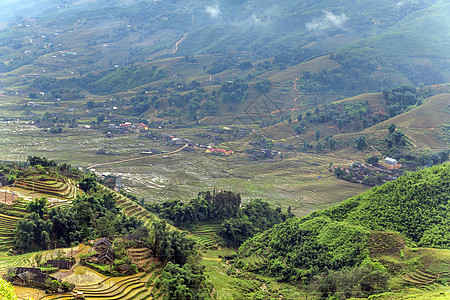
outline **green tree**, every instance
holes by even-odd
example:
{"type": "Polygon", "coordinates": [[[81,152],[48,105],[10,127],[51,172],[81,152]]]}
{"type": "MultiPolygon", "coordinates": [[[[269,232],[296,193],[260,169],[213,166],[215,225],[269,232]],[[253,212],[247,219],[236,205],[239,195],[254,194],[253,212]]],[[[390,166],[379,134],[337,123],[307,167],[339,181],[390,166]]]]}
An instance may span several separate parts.
{"type": "Polygon", "coordinates": [[[320,141],[319,141],[315,144],[315,148],[316,152],[321,152],[323,148],[323,143],[320,141]]]}
{"type": "Polygon", "coordinates": [[[257,82],[256,85],[255,85],[259,92],[260,91],[262,93],[266,93],[270,91],[271,87],[271,81],[267,79],[264,79],[264,80],[257,82]]]}
{"type": "Polygon", "coordinates": [[[97,116],[97,124],[101,124],[105,119],[105,115],[104,114],[100,114],[98,115],[97,116]]]}
{"type": "Polygon", "coordinates": [[[294,127],[294,131],[299,135],[303,133],[305,128],[306,123],[304,122],[306,121],[301,121],[296,125],[294,127]]]}
{"type": "Polygon", "coordinates": [[[321,130],[319,129],[318,128],[315,132],[315,141],[317,142],[320,138],[321,134],[321,130]]]}
{"type": "Polygon", "coordinates": [[[51,283],[51,287],[50,285],[51,290],[56,292],[61,286],[61,283],[57,280],[52,280],[51,283]]]}
{"type": "Polygon", "coordinates": [[[325,138],[326,143],[327,142],[330,149],[331,151],[336,150],[336,147],[337,141],[334,137],[330,135],[325,138]]]}
{"type": "Polygon", "coordinates": [[[358,151],[359,150],[361,150],[365,148],[366,144],[366,140],[365,136],[362,136],[358,137],[356,141],[358,151]]]}
{"type": "Polygon", "coordinates": [[[28,211],[37,213],[40,217],[41,218],[43,218],[44,214],[47,213],[48,209],[47,207],[48,205],[48,201],[46,197],[40,197],[42,198],[37,198],[31,201],[27,204],[26,208],[28,211]]]}
{"type": "Polygon", "coordinates": [[[249,61],[245,61],[247,62],[243,62],[239,64],[239,68],[244,71],[249,69],[253,68],[253,64],[249,61]]]}
{"type": "Polygon", "coordinates": [[[366,160],[367,163],[372,165],[378,163],[379,159],[379,157],[377,156],[369,156],[366,160]]]}
{"type": "Polygon", "coordinates": [[[388,128],[390,134],[393,134],[396,130],[396,124],[392,123],[388,128]]]}
{"type": "Polygon", "coordinates": [[[79,187],[84,191],[87,193],[96,191],[96,184],[97,178],[94,173],[90,173],[86,175],[79,181],[79,187]]]}
{"type": "Polygon", "coordinates": [[[0,298],[6,300],[16,300],[18,299],[15,293],[14,294],[14,289],[12,284],[8,282],[1,278],[0,279],[0,298]]]}

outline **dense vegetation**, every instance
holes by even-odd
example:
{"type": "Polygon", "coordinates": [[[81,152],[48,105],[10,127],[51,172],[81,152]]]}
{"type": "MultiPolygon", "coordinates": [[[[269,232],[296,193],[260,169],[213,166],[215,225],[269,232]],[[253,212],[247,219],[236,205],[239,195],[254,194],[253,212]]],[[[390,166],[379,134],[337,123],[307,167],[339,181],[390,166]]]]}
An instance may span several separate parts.
{"type": "MultiPolygon", "coordinates": [[[[15,231],[15,251],[20,252],[25,252],[59,248],[72,246],[91,239],[121,235],[131,235],[137,237],[151,250],[153,254],[164,266],[156,283],[159,293],[164,299],[204,299],[209,297],[212,287],[206,280],[204,273],[204,267],[200,266],[201,259],[196,242],[181,232],[167,225],[165,221],[154,220],[150,228],[143,226],[143,222],[134,216],[130,218],[120,211],[116,204],[116,197],[113,192],[107,192],[98,185],[96,176],[90,173],[79,178],[79,186],[85,193],[81,196],[77,196],[70,206],[49,208],[49,203],[45,197],[34,199],[27,204],[26,209],[31,213],[18,221],[15,231]]],[[[137,266],[133,264],[127,253],[130,242],[118,240],[115,244],[115,261],[108,270],[101,270],[109,275],[118,274],[117,267],[123,264],[127,264],[131,267],[128,272],[137,272],[137,266]]],[[[28,156],[29,167],[24,166],[20,168],[20,176],[37,170],[58,170],[60,166],[54,161],[35,156],[28,156]]],[[[222,213],[231,208],[223,202],[222,213]]],[[[223,194],[221,200],[228,199],[227,195],[223,194]]],[[[63,171],[71,167],[64,164],[63,171]]],[[[214,198],[210,193],[205,198],[214,198]]],[[[229,194],[231,198],[237,195],[229,194]]],[[[220,202],[216,197],[215,203],[220,202]]],[[[216,207],[222,207],[218,203],[216,207]]],[[[136,198],[131,199],[137,202],[136,198]]]]}
{"type": "Polygon", "coordinates": [[[6,281],[2,278],[0,278],[0,297],[1,295],[2,299],[9,300],[16,300],[17,298],[16,294],[14,293],[14,289],[12,284],[6,281]]]}
{"type": "Polygon", "coordinates": [[[280,206],[274,209],[267,202],[260,199],[252,199],[249,203],[245,203],[236,216],[227,220],[223,221],[219,230],[219,235],[225,239],[228,244],[235,246],[242,244],[243,242],[257,233],[264,231],[272,227],[276,224],[280,223],[293,216],[289,208],[287,213],[282,212],[280,206]]]}
{"type": "Polygon", "coordinates": [[[165,266],[160,276],[156,282],[156,287],[161,288],[161,292],[164,293],[163,299],[167,300],[174,299],[209,299],[212,288],[212,285],[206,281],[206,277],[204,274],[204,266],[200,266],[200,257],[198,256],[192,255],[189,262],[183,265],[175,264],[169,261],[165,266]]]}
{"type": "Polygon", "coordinates": [[[38,175],[42,178],[49,178],[52,176],[66,176],[66,177],[78,179],[81,175],[79,170],[66,163],[59,164],[52,160],[48,160],[48,159],[44,157],[42,158],[38,156],[27,156],[27,162],[17,163],[10,163],[0,164],[0,174],[6,177],[7,181],[12,184],[17,179],[21,177],[33,176],[38,175]]]}
{"type": "Polygon", "coordinates": [[[272,276],[284,281],[297,281],[310,282],[315,275],[323,274],[325,279],[319,283],[326,293],[337,290],[336,280],[350,279],[358,273],[363,277],[371,274],[377,279],[369,282],[377,286],[363,287],[364,282],[351,282],[350,286],[359,285],[362,292],[372,292],[385,285],[387,275],[385,270],[370,263],[368,245],[371,234],[370,230],[381,230],[396,231],[421,246],[427,247],[450,248],[449,224],[448,218],[450,199],[450,164],[446,163],[416,172],[406,174],[395,181],[372,189],[331,208],[317,212],[303,218],[293,218],[251,238],[240,247],[236,264],[243,269],[272,276]],[[334,273],[327,278],[328,271],[342,271],[341,275],[334,273]]]}
{"type": "Polygon", "coordinates": [[[241,202],[240,195],[229,191],[222,191],[212,194],[208,191],[199,193],[198,197],[186,203],[179,200],[173,200],[161,203],[152,203],[147,205],[147,209],[160,217],[170,221],[176,226],[190,227],[201,224],[216,223],[221,223],[218,234],[225,239],[226,243],[232,246],[238,246],[243,243],[246,239],[258,233],[270,228],[274,225],[280,223],[293,216],[288,209],[288,213],[283,213],[279,207],[274,209],[266,202],[260,199],[253,199],[248,203],[241,206],[241,202]]]}
{"type": "Polygon", "coordinates": [[[320,216],[327,216],[336,221],[344,221],[354,225],[360,225],[372,230],[389,230],[399,232],[423,247],[450,248],[450,237],[446,232],[449,225],[447,216],[450,202],[450,163],[446,163],[412,173],[407,173],[396,180],[370,190],[355,197],[349,199],[338,205],[320,212],[314,213],[308,218],[314,218],[320,216]]]}
{"type": "Polygon", "coordinates": [[[383,96],[388,108],[388,113],[390,117],[393,117],[404,112],[406,110],[414,106],[418,106],[422,104],[422,100],[428,96],[429,96],[429,92],[417,89],[413,87],[404,85],[390,90],[383,90],[383,96]]]}
{"type": "Polygon", "coordinates": [[[90,73],[84,77],[75,81],[81,88],[85,89],[94,94],[107,94],[125,91],[144,84],[164,78],[165,74],[162,70],[158,70],[155,66],[151,68],[147,67],[130,65],[132,66],[129,66],[102,71],[98,74],[90,73]]]}
{"type": "Polygon", "coordinates": [[[383,90],[383,96],[386,103],[386,113],[379,113],[375,114],[370,107],[368,101],[359,101],[345,102],[329,103],[307,110],[304,116],[301,114],[297,116],[298,123],[293,127],[297,134],[303,133],[305,127],[309,122],[310,124],[331,122],[337,125],[339,129],[361,130],[386,120],[390,117],[393,117],[413,107],[421,105],[423,100],[431,94],[427,89],[421,89],[406,85],[395,88],[383,90]]]}
{"type": "Polygon", "coordinates": [[[239,249],[239,259],[237,265],[246,270],[266,274],[284,281],[297,281],[302,279],[306,282],[325,268],[332,270],[338,270],[345,267],[351,267],[359,265],[369,254],[365,249],[369,239],[369,232],[361,227],[334,221],[327,217],[319,217],[307,221],[297,218],[292,218],[281,224],[276,225],[271,229],[257,235],[243,244],[239,249]]]}
{"type": "Polygon", "coordinates": [[[176,230],[172,230],[168,229],[165,221],[156,221],[153,226],[154,232],[148,234],[147,245],[154,250],[155,255],[165,266],[156,282],[156,287],[161,289],[159,293],[163,294],[163,299],[208,299],[213,285],[207,283],[204,273],[204,266],[200,266],[201,257],[198,251],[195,241],[176,230]]]}
{"type": "Polygon", "coordinates": [[[21,252],[35,251],[52,248],[65,247],[90,239],[119,234],[126,234],[135,230],[141,226],[143,223],[134,217],[129,218],[119,212],[115,205],[115,199],[112,194],[103,193],[83,196],[76,199],[70,207],[66,208],[56,207],[47,212],[47,202],[45,198],[37,199],[33,200],[28,206],[31,214],[22,219],[18,222],[15,234],[15,245],[17,250],[21,252]]]}
{"type": "Polygon", "coordinates": [[[346,129],[355,130],[361,130],[383,121],[387,118],[382,114],[374,114],[371,110],[367,101],[359,101],[357,102],[331,103],[322,105],[306,111],[305,116],[301,115],[298,116],[298,123],[294,128],[297,134],[301,134],[308,123],[314,124],[330,122],[337,125],[340,130],[346,129]]]}
{"type": "Polygon", "coordinates": [[[214,192],[214,194],[208,191],[206,192],[199,193],[198,197],[186,203],[179,200],[172,200],[162,203],[150,203],[147,207],[148,210],[156,214],[162,218],[169,220],[176,226],[182,226],[189,227],[200,223],[217,222],[226,219],[236,217],[239,212],[239,208],[241,204],[241,200],[240,195],[227,191],[214,192]]]}
{"type": "MultiPolygon", "coordinates": [[[[125,67],[109,69],[99,72],[95,72],[89,73],[80,78],[74,78],[58,80],[54,78],[46,76],[42,76],[34,79],[31,85],[31,89],[40,92],[46,92],[50,94],[52,99],[60,98],[62,94],[67,94],[72,98],[82,98],[79,91],[84,90],[94,94],[110,94],[128,90],[138,86],[162,79],[166,76],[162,70],[158,70],[155,66],[151,67],[130,65],[125,67]]],[[[34,92],[33,94],[32,98],[38,98],[34,92]]]]}

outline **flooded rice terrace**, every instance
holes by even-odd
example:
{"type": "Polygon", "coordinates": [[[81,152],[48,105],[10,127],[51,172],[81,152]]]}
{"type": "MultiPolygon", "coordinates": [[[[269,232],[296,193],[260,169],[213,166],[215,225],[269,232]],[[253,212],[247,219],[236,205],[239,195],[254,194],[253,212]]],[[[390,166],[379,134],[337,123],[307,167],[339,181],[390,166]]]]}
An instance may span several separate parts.
{"type": "Polygon", "coordinates": [[[303,153],[281,161],[253,161],[241,153],[237,153],[229,157],[210,156],[200,149],[194,152],[181,151],[173,154],[144,157],[138,154],[141,150],[156,148],[164,153],[172,152],[181,146],[167,146],[164,141],[149,140],[137,134],[121,134],[108,138],[100,132],[79,127],[66,129],[61,134],[51,134],[37,127],[16,122],[2,122],[0,126],[0,161],[25,161],[28,155],[43,156],[56,161],[86,168],[93,165],[142,157],[142,159],[95,167],[96,172],[109,172],[113,174],[123,174],[124,190],[144,200],[159,202],[171,199],[189,200],[195,197],[198,192],[217,188],[241,193],[244,201],[254,198],[260,198],[285,208],[291,206],[293,212],[302,215],[344,200],[367,189],[366,186],[340,181],[327,171],[330,159],[338,166],[346,162],[336,158],[327,158],[311,154],[303,153]],[[99,150],[106,154],[97,154],[99,150]]]}
{"type": "MultiPolygon", "coordinates": [[[[107,139],[103,133],[83,128],[66,129],[60,134],[50,134],[41,128],[17,122],[0,122],[0,161],[25,161],[28,155],[34,155],[43,156],[61,163],[65,162],[74,166],[87,167],[96,164],[117,161],[141,156],[138,154],[142,149],[157,148],[164,152],[169,152],[178,148],[173,146],[166,146],[164,142],[157,142],[142,138],[137,135],[118,135],[107,139]],[[109,155],[95,154],[100,149],[105,150],[109,155]]],[[[125,190],[147,200],[161,201],[174,198],[188,199],[195,196],[197,192],[214,187],[211,179],[230,176],[223,170],[230,168],[229,161],[218,162],[203,153],[190,153],[183,151],[166,157],[150,157],[135,161],[95,168],[96,172],[110,172],[114,174],[122,173],[125,190]]]]}

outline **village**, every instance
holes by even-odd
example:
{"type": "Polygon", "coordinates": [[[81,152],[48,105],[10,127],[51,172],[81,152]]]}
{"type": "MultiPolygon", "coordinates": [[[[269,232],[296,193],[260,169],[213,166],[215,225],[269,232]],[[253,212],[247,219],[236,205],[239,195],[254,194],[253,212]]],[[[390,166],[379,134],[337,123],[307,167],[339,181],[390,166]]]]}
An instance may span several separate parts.
{"type": "Polygon", "coordinates": [[[17,286],[46,290],[46,294],[57,293],[71,294],[76,299],[85,299],[85,296],[92,296],[89,288],[84,288],[83,284],[80,284],[85,273],[92,279],[93,276],[101,280],[110,276],[127,276],[136,274],[143,271],[149,271],[154,262],[151,258],[152,253],[150,249],[145,247],[144,243],[138,236],[132,235],[126,235],[122,236],[113,236],[100,238],[68,249],[61,249],[55,252],[57,256],[55,259],[46,259],[50,256],[51,258],[54,254],[39,254],[34,257],[34,265],[31,267],[18,267],[10,268],[4,278],[6,280],[17,286]],[[116,255],[116,250],[122,253],[119,258],[116,255]],[[126,256],[122,255],[126,252],[126,256]]]}
{"type": "Polygon", "coordinates": [[[346,168],[334,167],[333,170],[336,177],[350,182],[362,184],[370,186],[380,185],[386,182],[393,181],[403,174],[407,170],[406,165],[399,164],[396,159],[389,157],[385,157],[382,161],[374,162],[370,164],[366,162],[364,163],[354,162],[350,167],[346,168]]]}

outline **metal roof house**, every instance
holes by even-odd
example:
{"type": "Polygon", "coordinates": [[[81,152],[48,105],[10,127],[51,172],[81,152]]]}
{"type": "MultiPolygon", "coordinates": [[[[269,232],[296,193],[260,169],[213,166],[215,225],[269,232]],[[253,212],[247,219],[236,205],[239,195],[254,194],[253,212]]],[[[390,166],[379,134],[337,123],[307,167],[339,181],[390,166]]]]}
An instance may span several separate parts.
{"type": "Polygon", "coordinates": [[[397,165],[398,163],[398,161],[396,159],[388,157],[387,156],[384,160],[385,163],[391,165],[397,165]]]}

